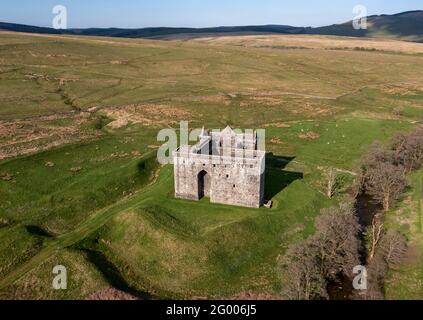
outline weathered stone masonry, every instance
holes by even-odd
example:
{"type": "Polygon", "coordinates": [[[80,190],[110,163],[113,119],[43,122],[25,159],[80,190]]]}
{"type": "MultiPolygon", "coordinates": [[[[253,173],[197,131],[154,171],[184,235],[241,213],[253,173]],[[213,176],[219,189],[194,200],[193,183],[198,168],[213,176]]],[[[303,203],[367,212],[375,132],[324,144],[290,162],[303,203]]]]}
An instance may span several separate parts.
{"type": "Polygon", "coordinates": [[[174,162],[175,196],[183,199],[198,200],[204,197],[209,197],[212,203],[218,203],[258,208],[263,204],[264,194],[265,152],[257,149],[257,133],[237,134],[228,126],[224,131],[218,133],[214,132],[208,134],[204,129],[200,137],[200,142],[194,146],[182,146],[173,153],[174,162]]]}

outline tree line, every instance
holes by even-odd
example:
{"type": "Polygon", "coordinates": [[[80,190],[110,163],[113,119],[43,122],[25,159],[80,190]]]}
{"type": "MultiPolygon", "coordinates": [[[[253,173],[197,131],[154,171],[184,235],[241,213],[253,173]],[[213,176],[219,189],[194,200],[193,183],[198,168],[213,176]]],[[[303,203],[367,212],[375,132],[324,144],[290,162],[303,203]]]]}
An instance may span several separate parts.
{"type": "MultiPolygon", "coordinates": [[[[308,300],[329,298],[328,287],[330,283],[338,282],[342,279],[354,279],[353,267],[362,264],[366,266],[367,274],[367,290],[360,291],[352,290],[350,299],[383,299],[383,286],[386,273],[389,268],[400,263],[406,251],[406,240],[401,234],[393,230],[387,230],[384,225],[384,216],[403,195],[407,187],[406,175],[421,168],[423,164],[423,128],[419,128],[410,133],[402,133],[395,136],[388,144],[384,145],[378,143],[371,146],[366,154],[359,163],[358,173],[353,186],[353,197],[336,207],[322,210],[322,214],[316,219],[315,234],[300,244],[290,246],[280,262],[280,267],[283,291],[283,296],[288,299],[308,300]],[[360,224],[357,212],[357,198],[365,196],[376,204],[371,221],[368,225],[360,224]]],[[[336,180],[333,173],[330,174],[329,184],[336,180]]]]}

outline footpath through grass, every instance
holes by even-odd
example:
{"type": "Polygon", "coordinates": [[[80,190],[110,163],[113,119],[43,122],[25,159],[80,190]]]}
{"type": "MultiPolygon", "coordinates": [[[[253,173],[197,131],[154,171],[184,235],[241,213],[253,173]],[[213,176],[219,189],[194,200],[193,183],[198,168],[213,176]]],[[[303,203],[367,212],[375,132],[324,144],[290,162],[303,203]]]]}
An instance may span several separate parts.
{"type": "MultiPolygon", "coordinates": [[[[77,227],[73,231],[61,235],[52,239],[44,241],[43,247],[39,253],[38,253],[28,261],[19,266],[11,272],[5,277],[0,280],[0,289],[3,289],[9,285],[46,260],[59,250],[70,246],[82,240],[101,227],[114,215],[119,212],[130,209],[141,203],[144,197],[148,196],[148,187],[127,198],[121,200],[100,210],[92,215],[84,222],[77,227]]],[[[155,158],[153,154],[148,156],[148,158],[155,158]]]]}

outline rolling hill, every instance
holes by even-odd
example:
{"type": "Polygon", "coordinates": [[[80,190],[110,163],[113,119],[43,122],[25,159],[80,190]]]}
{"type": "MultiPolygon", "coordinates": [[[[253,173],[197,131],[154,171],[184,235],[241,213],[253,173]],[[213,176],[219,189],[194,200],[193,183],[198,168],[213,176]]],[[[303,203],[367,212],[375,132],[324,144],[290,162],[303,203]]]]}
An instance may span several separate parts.
{"type": "Polygon", "coordinates": [[[236,34],[240,33],[251,34],[264,33],[287,34],[299,34],[305,32],[305,28],[280,25],[250,26],[219,27],[203,28],[172,28],[168,27],[146,28],[133,29],[111,28],[101,28],[73,29],[59,30],[51,28],[0,22],[0,30],[31,33],[56,34],[95,36],[121,37],[132,38],[156,38],[165,37],[171,35],[177,35],[194,34],[200,36],[206,34],[236,34]]]}
{"type": "Polygon", "coordinates": [[[307,33],[312,34],[345,36],[364,37],[371,37],[394,38],[419,42],[423,42],[423,10],[417,11],[410,11],[392,15],[383,15],[371,16],[367,18],[368,25],[368,29],[356,30],[352,27],[352,21],[341,24],[337,24],[318,28],[307,29],[307,33]]]}
{"type": "MultiPolygon", "coordinates": [[[[112,288],[139,296],[148,293],[155,299],[219,299],[263,295],[278,299],[283,285],[280,275],[280,260],[289,248],[312,235],[321,209],[330,207],[346,197],[359,159],[376,140],[383,143],[400,131],[411,131],[423,120],[423,59],[419,43],[343,37],[275,35],[173,41],[30,34],[3,31],[0,35],[0,167],[0,299],[88,299],[112,288]],[[160,167],[156,161],[157,135],[162,128],[178,128],[180,120],[188,120],[190,128],[220,128],[229,125],[238,128],[266,128],[266,149],[269,153],[266,176],[266,195],[274,200],[273,208],[249,209],[210,204],[208,199],[192,202],[173,198],[173,166],[160,167]],[[327,168],[338,168],[342,189],[332,200],[325,196],[327,182],[324,175],[327,168]],[[68,290],[53,290],[52,269],[59,264],[66,267],[70,276],[68,290]]],[[[410,271],[395,270],[395,281],[387,281],[387,299],[399,296],[422,298],[423,242],[416,226],[420,218],[421,178],[415,177],[415,200],[404,200],[405,210],[398,213],[398,227],[420,245],[410,271]]]]}
{"type": "Polygon", "coordinates": [[[353,29],[351,21],[340,24],[336,24],[328,26],[315,28],[307,27],[296,27],[284,25],[277,25],[218,27],[202,28],[170,28],[166,27],[150,28],[127,29],[117,28],[99,28],[77,29],[57,30],[52,28],[31,26],[11,23],[0,22],[0,30],[32,33],[57,34],[100,36],[135,38],[156,38],[160,39],[192,37],[199,37],[213,35],[230,35],[237,34],[241,35],[262,34],[309,34],[332,35],[360,37],[376,37],[400,39],[419,42],[423,42],[423,10],[416,10],[390,15],[380,15],[368,17],[369,28],[365,30],[357,30],[353,29]]]}

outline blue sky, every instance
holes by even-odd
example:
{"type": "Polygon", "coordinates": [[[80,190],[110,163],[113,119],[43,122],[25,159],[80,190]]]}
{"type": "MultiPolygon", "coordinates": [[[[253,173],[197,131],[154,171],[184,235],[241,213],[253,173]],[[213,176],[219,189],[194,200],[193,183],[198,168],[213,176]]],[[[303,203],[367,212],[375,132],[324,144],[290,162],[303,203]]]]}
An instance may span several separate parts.
{"type": "Polygon", "coordinates": [[[244,25],[279,24],[299,26],[319,26],[348,21],[353,18],[352,8],[358,4],[366,5],[369,15],[385,13],[390,14],[410,10],[423,9],[423,0],[343,0],[339,1],[331,0],[0,0],[0,21],[27,24],[41,26],[51,26],[53,16],[52,8],[59,4],[66,6],[68,11],[68,27],[120,27],[129,28],[167,26],[174,27],[180,26],[193,27],[244,25]]]}

